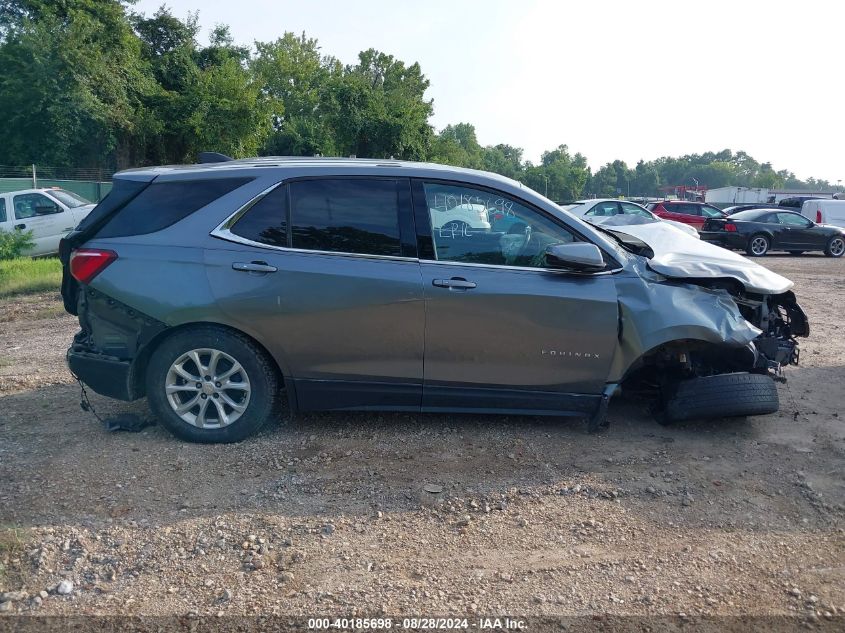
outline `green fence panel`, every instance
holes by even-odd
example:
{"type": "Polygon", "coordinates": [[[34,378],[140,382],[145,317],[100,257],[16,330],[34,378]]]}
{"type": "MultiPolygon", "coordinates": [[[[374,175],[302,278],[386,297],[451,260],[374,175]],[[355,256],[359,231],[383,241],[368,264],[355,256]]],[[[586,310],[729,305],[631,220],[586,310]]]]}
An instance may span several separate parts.
{"type": "MultiPolygon", "coordinates": [[[[112,186],[111,182],[82,181],[74,180],[42,179],[38,178],[37,183],[38,188],[59,187],[77,194],[93,202],[99,202],[110,191],[112,186]]],[[[33,184],[31,178],[0,178],[0,194],[25,189],[31,189],[33,184]]]]}

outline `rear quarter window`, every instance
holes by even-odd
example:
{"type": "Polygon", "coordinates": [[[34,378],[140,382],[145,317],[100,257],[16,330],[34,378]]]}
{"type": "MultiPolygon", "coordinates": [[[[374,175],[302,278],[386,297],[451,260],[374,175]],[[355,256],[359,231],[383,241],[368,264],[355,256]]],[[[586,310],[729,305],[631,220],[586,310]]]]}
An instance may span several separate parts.
{"type": "Polygon", "coordinates": [[[283,185],[277,187],[253,204],[249,209],[234,225],[230,230],[234,234],[254,242],[280,247],[288,246],[287,217],[287,188],[283,185]]]}
{"type": "Polygon", "coordinates": [[[0,223],[7,222],[6,203],[5,198],[0,197],[0,223]]]}
{"type": "Polygon", "coordinates": [[[183,219],[192,213],[251,181],[251,178],[218,178],[190,180],[153,182],[108,220],[104,227],[97,233],[97,237],[120,237],[147,234],[161,230],[183,219]]]}

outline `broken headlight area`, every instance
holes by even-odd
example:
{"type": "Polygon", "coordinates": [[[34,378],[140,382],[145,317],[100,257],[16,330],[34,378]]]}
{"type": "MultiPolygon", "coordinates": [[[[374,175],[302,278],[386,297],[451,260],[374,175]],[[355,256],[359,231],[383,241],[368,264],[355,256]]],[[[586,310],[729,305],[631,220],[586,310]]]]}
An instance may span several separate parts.
{"type": "Polygon", "coordinates": [[[699,281],[700,285],[713,289],[722,289],[728,292],[738,307],[743,318],[762,332],[753,342],[758,355],[753,368],[758,371],[768,371],[780,379],[784,365],[798,365],[799,351],[797,337],[807,337],[809,333],[809,324],[806,315],[798,303],[793,292],[789,291],[774,295],[747,293],[740,284],[731,280],[717,280],[709,282],[699,281]]]}

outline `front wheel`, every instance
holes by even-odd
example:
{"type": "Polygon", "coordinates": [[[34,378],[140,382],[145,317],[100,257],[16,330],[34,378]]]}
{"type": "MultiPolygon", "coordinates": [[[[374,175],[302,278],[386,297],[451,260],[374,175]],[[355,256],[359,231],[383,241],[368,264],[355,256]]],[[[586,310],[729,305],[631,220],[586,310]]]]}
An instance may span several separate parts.
{"type": "Polygon", "coordinates": [[[766,236],[757,234],[751,237],[746,247],[746,251],[749,255],[758,257],[766,254],[770,248],[770,244],[769,240],[766,236]]]}
{"type": "Polygon", "coordinates": [[[225,443],[241,441],[261,428],[274,410],[279,388],[277,372],[268,355],[250,339],[238,333],[215,327],[201,326],[179,332],[167,339],[154,351],[148,367],[146,390],[150,406],[164,426],[180,439],[201,443],[225,443]]]}
{"type": "Polygon", "coordinates": [[[663,421],[670,422],[698,419],[760,415],[775,413],[779,408],[779,400],[775,382],[768,375],[744,373],[731,373],[689,379],[680,382],[674,392],[664,400],[662,412],[663,421]]]}
{"type": "Polygon", "coordinates": [[[843,253],[845,253],[845,237],[835,236],[829,240],[824,252],[826,256],[837,258],[842,257],[843,253]]]}

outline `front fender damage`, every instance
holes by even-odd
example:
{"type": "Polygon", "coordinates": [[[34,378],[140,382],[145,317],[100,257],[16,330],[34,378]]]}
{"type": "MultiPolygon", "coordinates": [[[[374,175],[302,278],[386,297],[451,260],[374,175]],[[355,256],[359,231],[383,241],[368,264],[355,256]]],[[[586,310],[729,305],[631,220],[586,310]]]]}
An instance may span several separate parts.
{"type": "Polygon", "coordinates": [[[670,343],[687,341],[743,350],[748,350],[763,331],[745,319],[735,301],[726,290],[705,288],[695,285],[668,281],[654,274],[643,271],[642,276],[621,277],[616,280],[620,315],[619,340],[610,370],[609,382],[620,383],[626,375],[648,353],[670,343]]]}

